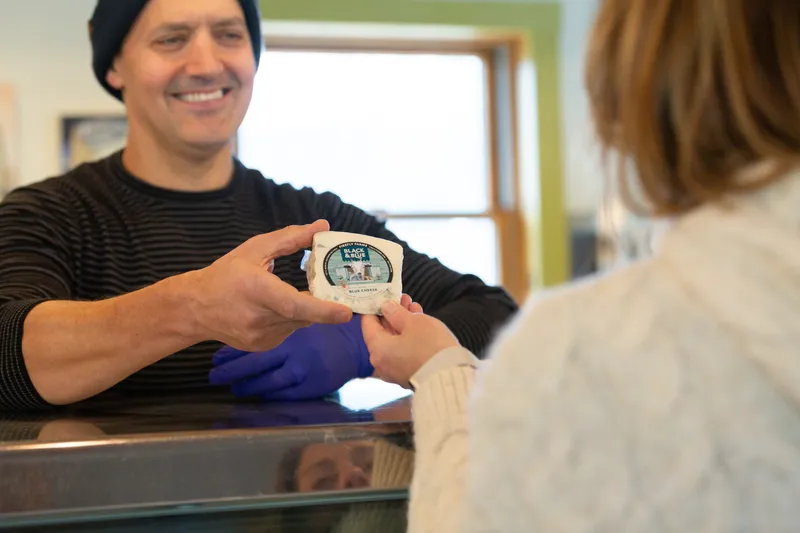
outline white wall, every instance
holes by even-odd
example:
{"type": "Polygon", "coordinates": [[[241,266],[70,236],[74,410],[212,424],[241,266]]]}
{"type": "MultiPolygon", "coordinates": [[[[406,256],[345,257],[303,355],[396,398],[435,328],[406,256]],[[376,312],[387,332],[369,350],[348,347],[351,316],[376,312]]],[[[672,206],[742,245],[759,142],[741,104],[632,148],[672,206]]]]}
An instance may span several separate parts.
{"type": "Polygon", "coordinates": [[[60,117],[66,114],[120,112],[123,106],[103,91],[94,79],[91,68],[91,54],[88,36],[88,23],[95,0],[0,0],[0,83],[10,83],[16,86],[19,103],[21,146],[19,156],[18,185],[40,180],[48,176],[60,174],[60,117]]]}

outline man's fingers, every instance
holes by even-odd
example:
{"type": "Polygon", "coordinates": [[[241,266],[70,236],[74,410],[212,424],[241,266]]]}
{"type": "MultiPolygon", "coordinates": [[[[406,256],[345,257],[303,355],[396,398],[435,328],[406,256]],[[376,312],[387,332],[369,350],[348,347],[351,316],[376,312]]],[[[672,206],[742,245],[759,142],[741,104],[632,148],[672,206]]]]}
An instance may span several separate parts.
{"type": "Polygon", "coordinates": [[[218,366],[239,358],[243,356],[248,354],[249,352],[230,347],[231,346],[224,346],[216,352],[213,356],[213,365],[218,366]]]}
{"type": "Polygon", "coordinates": [[[262,395],[279,391],[296,384],[300,381],[301,377],[297,376],[291,369],[284,367],[280,368],[236,382],[231,387],[231,392],[237,397],[245,397],[262,395]]]}
{"type": "Polygon", "coordinates": [[[296,293],[293,302],[291,315],[294,320],[299,320],[311,323],[336,324],[342,324],[350,321],[353,316],[352,311],[347,307],[341,304],[323,301],[312,296],[308,293],[296,293]]]}
{"type": "Polygon", "coordinates": [[[347,322],[352,319],[352,311],[344,305],[325,301],[315,298],[308,293],[299,291],[271,274],[264,273],[263,296],[264,305],[284,319],[292,321],[312,323],[338,324],[347,322]]]}
{"type": "Polygon", "coordinates": [[[259,260],[269,259],[293,254],[299,250],[311,246],[313,237],[317,233],[329,230],[329,223],[324,220],[319,220],[311,224],[296,226],[290,226],[270,233],[259,235],[248,241],[248,245],[257,256],[259,260]]]}
{"type": "Polygon", "coordinates": [[[284,363],[288,355],[284,350],[272,350],[274,351],[252,353],[219,366],[211,370],[209,374],[209,380],[212,385],[226,385],[281,367],[284,363]]]}
{"type": "Polygon", "coordinates": [[[416,314],[421,314],[423,313],[423,309],[420,304],[419,304],[415,302],[410,305],[409,310],[411,313],[416,314]]]}

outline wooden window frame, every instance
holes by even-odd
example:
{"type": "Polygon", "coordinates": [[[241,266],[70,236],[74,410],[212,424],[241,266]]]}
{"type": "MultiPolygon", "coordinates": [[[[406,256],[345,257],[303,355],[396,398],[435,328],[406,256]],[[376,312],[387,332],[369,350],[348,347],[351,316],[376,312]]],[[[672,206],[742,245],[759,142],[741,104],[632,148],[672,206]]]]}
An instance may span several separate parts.
{"type": "Polygon", "coordinates": [[[485,212],[463,213],[376,213],[379,217],[387,219],[416,219],[487,218],[493,221],[497,232],[500,284],[518,301],[524,301],[529,289],[525,225],[520,196],[517,121],[516,67],[522,54],[522,43],[512,38],[485,38],[465,40],[441,40],[347,38],[270,36],[264,39],[268,50],[303,52],[442,54],[473,55],[479,56],[486,66],[487,128],[489,167],[489,207],[485,212]]]}

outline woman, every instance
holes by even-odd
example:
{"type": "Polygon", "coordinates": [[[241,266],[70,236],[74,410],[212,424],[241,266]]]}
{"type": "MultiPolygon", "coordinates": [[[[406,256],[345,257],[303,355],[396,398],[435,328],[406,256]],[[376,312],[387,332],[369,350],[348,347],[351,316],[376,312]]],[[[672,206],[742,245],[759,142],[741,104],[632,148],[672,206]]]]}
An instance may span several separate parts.
{"type": "Polygon", "coordinates": [[[535,297],[502,335],[485,367],[477,371],[445,327],[409,304],[387,308],[385,321],[365,320],[365,336],[378,374],[390,381],[415,384],[416,464],[411,496],[410,529],[414,532],[741,532],[797,530],[800,519],[800,238],[800,3],[795,0],[603,0],[590,42],[587,82],[596,127],[603,145],[634,171],[633,187],[623,187],[628,203],[671,221],[652,257],[606,275],[535,297]]]}

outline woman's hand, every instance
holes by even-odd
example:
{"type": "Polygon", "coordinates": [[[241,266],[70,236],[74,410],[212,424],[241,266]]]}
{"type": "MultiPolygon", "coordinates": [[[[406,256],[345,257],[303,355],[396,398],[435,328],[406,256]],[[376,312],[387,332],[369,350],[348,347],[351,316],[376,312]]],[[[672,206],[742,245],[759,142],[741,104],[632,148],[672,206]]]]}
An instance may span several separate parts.
{"type": "Polygon", "coordinates": [[[389,303],[382,308],[383,317],[369,316],[362,317],[363,336],[370,355],[370,361],[375,369],[375,375],[385,381],[407,387],[410,379],[425,363],[442,350],[459,345],[458,341],[446,326],[437,319],[423,314],[421,307],[412,301],[407,295],[403,295],[400,305],[389,303]]]}

